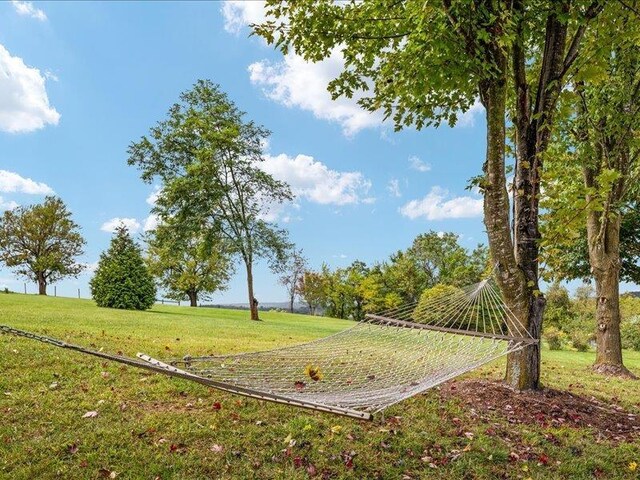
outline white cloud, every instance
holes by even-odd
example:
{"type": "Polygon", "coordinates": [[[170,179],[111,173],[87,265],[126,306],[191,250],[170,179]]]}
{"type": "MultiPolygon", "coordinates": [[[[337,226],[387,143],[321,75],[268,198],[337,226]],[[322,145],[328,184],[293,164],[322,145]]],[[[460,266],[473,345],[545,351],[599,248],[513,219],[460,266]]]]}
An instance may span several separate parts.
{"type": "Polygon", "coordinates": [[[50,106],[45,87],[45,78],[37,68],[28,67],[20,57],[12,56],[4,46],[0,44],[0,130],[12,133],[29,132],[42,128],[48,124],[57,125],[61,116],[54,108],[50,106]]]}
{"type": "Polygon", "coordinates": [[[224,23],[224,27],[226,31],[237,35],[246,27],[254,23],[261,23],[266,19],[265,12],[265,1],[260,1],[233,0],[225,1],[222,6],[221,11],[223,15],[224,23]]]}
{"type": "Polygon", "coordinates": [[[154,189],[149,195],[146,199],[146,203],[154,207],[156,203],[161,190],[159,186],[155,186],[154,189]]]}
{"type": "Polygon", "coordinates": [[[314,203],[340,205],[362,203],[370,203],[376,199],[366,196],[371,186],[371,182],[365,178],[361,172],[341,172],[329,169],[326,165],[310,156],[304,155],[298,155],[294,157],[290,157],[285,154],[281,154],[277,156],[266,156],[265,161],[260,164],[260,168],[277,179],[288,183],[291,187],[296,196],[304,198],[314,203]]]}
{"type": "Polygon", "coordinates": [[[11,210],[20,205],[14,201],[7,201],[2,198],[4,197],[0,197],[0,211],[11,210]]]}
{"type": "Polygon", "coordinates": [[[82,273],[88,275],[94,274],[98,266],[99,261],[95,261],[95,262],[84,263],[84,269],[82,273]]]}
{"type": "Polygon", "coordinates": [[[151,214],[144,220],[143,227],[143,231],[147,232],[147,231],[156,229],[159,223],[159,217],[155,214],[151,214]]]}
{"type": "Polygon", "coordinates": [[[473,127],[475,124],[476,117],[484,112],[485,110],[479,100],[476,100],[472,106],[465,112],[459,115],[458,122],[457,120],[456,126],[465,127],[473,127]]]}
{"type": "Polygon", "coordinates": [[[316,118],[337,122],[341,125],[345,135],[352,136],[363,129],[382,126],[383,116],[381,112],[372,113],[362,109],[356,102],[359,97],[357,93],[350,99],[341,97],[333,101],[327,89],[328,83],[336,77],[344,68],[344,63],[340,52],[336,48],[326,60],[316,63],[311,63],[292,53],[287,54],[281,62],[271,62],[266,60],[249,65],[250,80],[254,84],[262,87],[267,97],[288,107],[296,107],[313,113],[316,118]]]}
{"type": "Polygon", "coordinates": [[[0,192],[13,192],[31,194],[37,194],[44,195],[53,194],[54,192],[49,186],[44,183],[35,181],[29,178],[25,178],[16,173],[4,170],[0,170],[0,192]]]}
{"type": "Polygon", "coordinates": [[[12,3],[15,10],[19,15],[26,16],[36,19],[40,21],[46,21],[47,19],[46,15],[43,10],[36,8],[31,2],[27,1],[12,0],[11,4],[12,3]]]}
{"type": "Polygon", "coordinates": [[[126,218],[116,217],[109,220],[102,225],[100,229],[106,232],[111,233],[115,232],[116,228],[121,225],[124,225],[132,234],[136,233],[140,230],[141,226],[139,222],[134,218],[126,218]]]}
{"type": "Polygon", "coordinates": [[[449,192],[441,187],[434,187],[424,198],[410,201],[400,208],[400,212],[402,215],[412,219],[423,217],[429,220],[437,220],[457,218],[469,218],[482,216],[483,210],[483,199],[464,196],[447,199],[449,192]]]}
{"type": "Polygon", "coordinates": [[[401,197],[401,191],[400,187],[399,180],[394,178],[390,180],[388,186],[387,184],[387,189],[393,197],[401,197]]]}
{"type": "Polygon", "coordinates": [[[431,170],[431,166],[429,163],[425,162],[418,157],[416,156],[410,156],[408,160],[411,168],[420,172],[426,172],[431,170]]]}

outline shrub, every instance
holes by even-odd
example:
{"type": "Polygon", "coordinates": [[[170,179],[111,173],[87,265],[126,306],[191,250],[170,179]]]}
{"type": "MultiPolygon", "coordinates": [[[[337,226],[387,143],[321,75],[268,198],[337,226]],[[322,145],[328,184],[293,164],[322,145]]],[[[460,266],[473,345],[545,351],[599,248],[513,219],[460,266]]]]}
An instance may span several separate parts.
{"type": "Polygon", "coordinates": [[[590,348],[590,343],[592,340],[592,336],[584,332],[579,331],[575,331],[570,334],[571,344],[577,351],[582,352],[587,352],[590,348]]]}
{"type": "Polygon", "coordinates": [[[621,325],[622,347],[628,349],[640,351],[640,316],[635,316],[626,321],[623,321],[621,325]]]}
{"type": "Polygon", "coordinates": [[[139,246],[133,240],[124,226],[118,227],[108,250],[102,253],[94,276],[90,282],[92,295],[98,306],[103,307],[125,309],[144,310],[150,308],[155,301],[156,289],[153,279],[144,263],[139,246]]]}
{"type": "Polygon", "coordinates": [[[544,330],[543,338],[547,341],[550,350],[562,350],[564,342],[567,336],[566,333],[553,326],[551,326],[544,330]]]}
{"type": "Polygon", "coordinates": [[[458,300],[464,300],[466,297],[464,291],[457,287],[449,285],[437,284],[431,288],[424,290],[417,305],[412,314],[413,321],[420,323],[437,323],[451,317],[450,306],[458,300]]]}

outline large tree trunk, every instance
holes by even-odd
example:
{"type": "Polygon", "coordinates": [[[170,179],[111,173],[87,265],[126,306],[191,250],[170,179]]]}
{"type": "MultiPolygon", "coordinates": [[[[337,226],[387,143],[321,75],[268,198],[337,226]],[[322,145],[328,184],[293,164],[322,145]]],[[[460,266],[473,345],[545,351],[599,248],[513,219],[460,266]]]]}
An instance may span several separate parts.
{"type": "Polygon", "coordinates": [[[38,285],[39,295],[47,295],[46,288],[47,290],[47,283],[46,278],[44,274],[44,272],[38,272],[37,277],[37,281],[38,285]]]}
{"type": "MultiPolygon", "coordinates": [[[[487,149],[484,167],[485,178],[484,187],[484,221],[487,231],[492,259],[496,262],[497,270],[496,279],[506,303],[524,326],[529,314],[529,293],[523,273],[516,264],[509,220],[509,200],[506,187],[505,166],[505,153],[506,75],[506,59],[502,58],[504,76],[501,81],[493,81],[481,87],[481,98],[486,110],[487,126],[487,149]]],[[[522,351],[510,354],[507,365],[506,380],[509,384],[521,389],[537,387],[539,380],[539,353],[536,348],[529,347],[522,351]]],[[[517,326],[510,326],[514,331],[517,326]]]]}
{"type": "Polygon", "coordinates": [[[594,370],[601,373],[634,377],[623,365],[620,328],[619,282],[620,266],[619,235],[621,219],[619,214],[612,218],[610,214],[606,221],[599,212],[594,212],[589,215],[587,230],[589,249],[589,259],[596,286],[596,312],[597,332],[596,336],[597,350],[594,370]]]}
{"type": "Polygon", "coordinates": [[[255,320],[256,321],[260,320],[259,318],[258,303],[254,295],[254,290],[252,268],[252,263],[250,259],[245,261],[247,276],[248,297],[249,301],[250,315],[251,320],[255,320]]]}
{"type": "Polygon", "coordinates": [[[197,292],[194,290],[192,290],[188,292],[187,293],[190,303],[190,307],[197,307],[197,292]]]}
{"type": "Polygon", "coordinates": [[[290,297],[290,313],[294,313],[294,308],[295,294],[290,297]]]}

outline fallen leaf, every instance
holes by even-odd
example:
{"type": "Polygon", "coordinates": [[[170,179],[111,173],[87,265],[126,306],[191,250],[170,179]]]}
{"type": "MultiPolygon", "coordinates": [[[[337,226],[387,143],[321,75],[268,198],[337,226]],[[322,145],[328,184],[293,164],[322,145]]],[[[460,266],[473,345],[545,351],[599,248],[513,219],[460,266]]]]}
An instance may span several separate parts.
{"type": "Polygon", "coordinates": [[[221,408],[221,403],[219,402],[214,402],[212,406],[213,410],[220,410],[221,408]]]}
{"type": "Polygon", "coordinates": [[[633,461],[628,464],[628,469],[633,472],[635,472],[636,471],[638,467],[638,463],[634,461],[633,461]]]}
{"type": "Polygon", "coordinates": [[[313,380],[318,381],[322,379],[323,375],[319,367],[311,364],[307,364],[305,368],[305,374],[313,380]]]}
{"type": "Polygon", "coordinates": [[[343,427],[339,425],[338,425],[331,427],[331,431],[333,434],[337,434],[341,433],[343,427]]]}
{"type": "Polygon", "coordinates": [[[73,443],[67,447],[67,451],[71,454],[73,454],[77,453],[78,449],[78,447],[76,443],[73,443]]]}
{"type": "Polygon", "coordinates": [[[218,444],[214,444],[210,449],[212,452],[217,453],[221,453],[224,451],[224,447],[218,444]]]}
{"type": "Polygon", "coordinates": [[[98,412],[96,411],[89,411],[85,413],[82,418],[94,418],[98,416],[98,412]]]}
{"type": "Polygon", "coordinates": [[[297,391],[302,391],[306,385],[305,382],[301,381],[296,381],[294,385],[297,391]]]}

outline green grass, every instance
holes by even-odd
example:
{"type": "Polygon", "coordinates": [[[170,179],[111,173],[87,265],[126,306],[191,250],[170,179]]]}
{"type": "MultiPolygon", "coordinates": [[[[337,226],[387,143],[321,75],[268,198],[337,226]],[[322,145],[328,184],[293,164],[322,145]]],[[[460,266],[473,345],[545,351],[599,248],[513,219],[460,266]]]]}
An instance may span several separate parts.
{"type": "MultiPolygon", "coordinates": [[[[114,471],[119,479],[282,478],[488,478],[592,478],[597,471],[604,478],[638,478],[628,467],[630,462],[640,462],[640,445],[597,440],[589,430],[511,425],[501,416],[482,420],[455,400],[443,401],[435,390],[387,409],[386,420],[369,423],[232,396],[193,383],[157,375],[12,336],[0,335],[0,475],[1,479],[106,478],[114,471]],[[548,466],[535,461],[510,461],[509,453],[518,450],[549,456],[548,466]],[[82,418],[87,411],[98,411],[97,418],[82,418]],[[557,440],[548,442],[549,433],[557,440]]],[[[0,295],[0,323],[127,355],[140,351],[159,357],[235,352],[266,349],[329,335],[352,325],[346,321],[280,313],[262,313],[263,322],[251,322],[244,311],[158,306],[147,313],[98,309],[91,301],[18,295],[0,295]]],[[[640,382],[600,377],[589,372],[594,353],[543,351],[543,382],[548,386],[617,403],[640,414],[640,382]]],[[[478,377],[500,378],[504,363],[500,360],[475,373],[478,377]]],[[[627,366],[640,373],[640,353],[624,352],[627,366]]]]}

